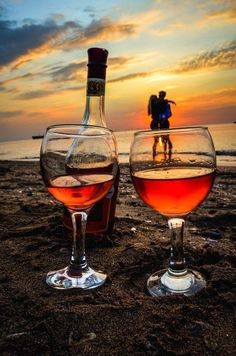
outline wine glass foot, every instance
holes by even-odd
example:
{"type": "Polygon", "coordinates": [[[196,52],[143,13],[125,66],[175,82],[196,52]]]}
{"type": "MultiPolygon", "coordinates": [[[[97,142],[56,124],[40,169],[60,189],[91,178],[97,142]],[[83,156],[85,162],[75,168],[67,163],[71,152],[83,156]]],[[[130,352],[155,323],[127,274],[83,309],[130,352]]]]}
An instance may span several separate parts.
{"type": "Polygon", "coordinates": [[[147,288],[149,293],[153,296],[161,296],[177,294],[181,294],[187,296],[193,295],[202,289],[206,287],[206,282],[199,272],[192,270],[187,270],[186,273],[182,274],[171,272],[168,270],[163,270],[156,272],[150,276],[147,282],[147,288]]]}
{"type": "Polygon", "coordinates": [[[89,267],[85,271],[81,272],[75,272],[71,273],[70,265],[63,269],[55,271],[50,272],[47,274],[46,281],[48,285],[56,289],[63,289],[80,288],[86,290],[96,288],[100,286],[106,281],[107,275],[101,272],[97,272],[89,267]]]}

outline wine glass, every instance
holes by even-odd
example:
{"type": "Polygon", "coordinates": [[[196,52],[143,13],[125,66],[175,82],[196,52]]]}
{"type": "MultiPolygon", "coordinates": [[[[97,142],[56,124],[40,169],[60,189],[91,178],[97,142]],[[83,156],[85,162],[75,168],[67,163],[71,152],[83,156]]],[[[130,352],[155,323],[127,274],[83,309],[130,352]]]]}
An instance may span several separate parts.
{"type": "Polygon", "coordinates": [[[113,132],[103,127],[87,125],[56,125],[48,128],[42,142],[40,158],[42,177],[49,192],[56,200],[64,205],[68,210],[71,216],[73,229],[72,252],[69,265],[62,269],[50,272],[47,275],[46,282],[52,287],[59,289],[79,288],[88,289],[95,288],[103,284],[106,279],[106,274],[95,271],[88,265],[85,252],[85,235],[87,218],[90,210],[97,201],[101,199],[108,193],[111,188],[118,169],[117,152],[117,146],[113,132]],[[77,228],[76,219],[81,219],[79,235],[79,239],[76,230],[77,228]]]}
{"type": "Polygon", "coordinates": [[[135,188],[141,199],[148,205],[168,219],[168,224],[170,229],[171,241],[171,251],[169,265],[167,269],[159,271],[150,276],[147,282],[147,289],[152,296],[161,296],[171,294],[179,294],[190,295],[194,294],[205,286],[206,282],[199,272],[188,269],[185,260],[183,247],[184,219],[188,214],[205,200],[213,185],[216,168],[216,159],[214,146],[210,135],[206,127],[191,127],[189,128],[179,128],[167,130],[148,130],[135,133],[130,152],[130,168],[132,180],[135,188]]]}

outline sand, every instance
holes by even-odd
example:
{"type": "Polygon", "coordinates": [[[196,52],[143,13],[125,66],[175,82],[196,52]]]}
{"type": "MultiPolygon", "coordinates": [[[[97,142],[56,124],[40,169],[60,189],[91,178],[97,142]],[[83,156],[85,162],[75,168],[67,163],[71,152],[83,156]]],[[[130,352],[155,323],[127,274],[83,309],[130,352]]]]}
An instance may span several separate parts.
{"type": "Polygon", "coordinates": [[[106,271],[109,276],[107,282],[99,289],[88,291],[74,290],[60,291],[50,288],[45,282],[45,275],[50,270],[61,268],[67,265],[70,253],[70,244],[62,223],[62,207],[53,201],[44,187],[37,162],[6,162],[0,161],[0,172],[1,203],[0,208],[0,229],[1,233],[0,248],[1,263],[0,270],[0,355],[183,355],[235,355],[235,237],[236,227],[235,168],[219,168],[214,187],[207,199],[198,209],[188,216],[185,235],[185,252],[189,266],[201,272],[207,280],[207,287],[194,296],[188,297],[183,296],[153,297],[149,296],[146,290],[146,280],[151,273],[167,266],[170,245],[167,222],[138,198],[132,185],[127,164],[122,166],[114,232],[112,237],[99,241],[89,241],[87,249],[88,260],[92,267],[106,271]]]}

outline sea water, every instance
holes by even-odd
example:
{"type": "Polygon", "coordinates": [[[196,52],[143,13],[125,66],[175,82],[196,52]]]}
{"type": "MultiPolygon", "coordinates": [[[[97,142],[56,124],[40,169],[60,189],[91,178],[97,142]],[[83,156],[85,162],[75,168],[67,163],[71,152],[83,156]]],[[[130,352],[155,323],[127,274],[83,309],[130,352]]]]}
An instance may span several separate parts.
{"type": "MultiPolygon", "coordinates": [[[[207,126],[212,137],[215,146],[217,157],[217,166],[236,166],[236,124],[218,124],[216,125],[203,125],[207,126]]],[[[5,142],[0,143],[0,160],[38,160],[40,153],[41,139],[30,139],[26,140],[22,140],[5,142]]],[[[130,146],[134,134],[137,130],[130,131],[119,131],[115,132],[117,140],[119,155],[119,161],[122,163],[128,163],[130,146]]]]}

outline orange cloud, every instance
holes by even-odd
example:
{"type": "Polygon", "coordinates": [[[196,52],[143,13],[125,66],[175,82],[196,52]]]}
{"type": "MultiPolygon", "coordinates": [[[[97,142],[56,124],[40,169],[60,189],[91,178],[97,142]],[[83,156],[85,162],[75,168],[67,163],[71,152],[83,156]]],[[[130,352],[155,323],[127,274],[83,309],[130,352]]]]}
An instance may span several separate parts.
{"type": "Polygon", "coordinates": [[[133,57],[111,57],[110,59],[109,57],[108,65],[109,63],[109,68],[112,67],[113,69],[120,68],[124,69],[124,67],[125,65],[133,60],[133,57]]]}
{"type": "Polygon", "coordinates": [[[225,20],[229,20],[231,21],[235,19],[236,17],[236,7],[235,3],[231,5],[233,6],[232,7],[228,7],[218,10],[210,12],[207,17],[210,19],[220,19],[221,21],[225,19],[225,20]]]}
{"type": "Polygon", "coordinates": [[[218,91],[215,91],[208,94],[201,95],[189,97],[185,98],[187,99],[179,100],[178,102],[179,106],[186,109],[189,107],[192,108],[193,106],[198,107],[208,107],[208,108],[213,106],[215,107],[220,106],[233,105],[236,101],[236,89],[234,88],[229,88],[218,91]]]}
{"type": "Polygon", "coordinates": [[[146,72],[139,72],[137,73],[133,73],[122,76],[108,81],[110,83],[119,82],[123,81],[128,80],[145,77],[151,75],[151,71],[150,73],[146,72]]]}
{"type": "MultiPolygon", "coordinates": [[[[47,71],[47,74],[51,76],[54,83],[54,81],[58,82],[62,82],[74,80],[85,79],[85,77],[87,70],[87,63],[86,61],[83,61],[79,62],[73,62],[66,65],[57,66],[56,68],[52,68],[51,70],[47,71]]],[[[130,62],[131,58],[125,57],[111,57],[109,60],[109,68],[115,69],[120,68],[124,69],[125,64],[130,62]]]]}
{"type": "Polygon", "coordinates": [[[128,37],[132,35],[136,32],[136,25],[129,23],[123,23],[115,22],[108,18],[103,18],[99,20],[93,20],[90,25],[81,31],[77,31],[77,36],[73,33],[71,37],[69,37],[61,44],[61,48],[66,50],[71,49],[77,48],[78,46],[85,45],[96,42],[101,41],[106,41],[110,39],[115,40],[120,40],[121,38],[128,37]]]}
{"type": "Polygon", "coordinates": [[[23,75],[17,76],[10,79],[5,80],[0,82],[0,86],[3,85],[14,82],[14,81],[21,80],[26,78],[30,78],[34,75],[33,74],[29,72],[30,73],[27,73],[23,75]]]}
{"type": "Polygon", "coordinates": [[[48,20],[41,24],[37,25],[33,23],[26,24],[21,27],[12,27],[10,22],[0,20],[1,34],[1,47],[5,49],[1,52],[0,62],[0,67],[12,63],[13,63],[16,69],[29,61],[54,51],[59,50],[72,50],[76,48],[101,41],[106,41],[110,39],[113,41],[133,35],[136,31],[136,24],[125,22],[116,22],[108,18],[102,18],[98,20],[93,20],[87,27],[83,27],[78,23],[73,21],[69,21],[59,26],[53,19],[48,20]]]}
{"type": "Polygon", "coordinates": [[[232,68],[236,68],[236,58],[235,54],[236,48],[236,41],[233,41],[225,45],[220,48],[209,51],[204,52],[181,62],[175,69],[171,69],[172,72],[177,73],[181,73],[211,68],[215,67],[232,68]]]}

